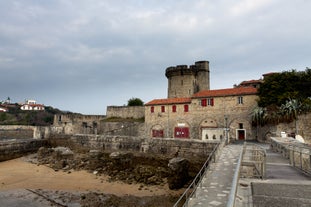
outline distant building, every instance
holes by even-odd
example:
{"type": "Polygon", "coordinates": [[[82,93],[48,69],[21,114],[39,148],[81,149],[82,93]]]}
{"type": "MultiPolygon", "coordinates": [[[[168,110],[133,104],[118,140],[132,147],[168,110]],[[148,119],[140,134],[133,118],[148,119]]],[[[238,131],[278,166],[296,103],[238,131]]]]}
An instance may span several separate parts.
{"type": "Polygon", "coordinates": [[[0,107],[0,112],[8,112],[8,108],[1,106],[0,107]]]}
{"type": "Polygon", "coordinates": [[[27,100],[26,99],[25,104],[22,104],[21,109],[21,110],[38,111],[44,111],[45,109],[44,105],[42,104],[37,104],[35,100],[27,100]]]}

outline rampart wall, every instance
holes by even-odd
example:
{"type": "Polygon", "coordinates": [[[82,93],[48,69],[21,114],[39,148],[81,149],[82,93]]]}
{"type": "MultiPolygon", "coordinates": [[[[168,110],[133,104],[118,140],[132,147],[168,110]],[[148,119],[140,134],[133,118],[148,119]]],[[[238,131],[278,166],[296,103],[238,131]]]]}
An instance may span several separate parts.
{"type": "Polygon", "coordinates": [[[51,144],[56,146],[60,145],[69,147],[76,150],[87,150],[94,149],[110,151],[128,151],[133,152],[163,155],[180,156],[188,158],[192,158],[197,156],[202,157],[209,155],[213,148],[217,143],[217,142],[210,143],[192,140],[168,139],[154,139],[134,137],[122,136],[114,136],[77,135],[72,136],[55,136],[50,138],[49,141],[51,144]]]}
{"type": "Polygon", "coordinates": [[[32,126],[13,125],[0,125],[0,138],[13,138],[17,139],[28,138],[33,138],[34,132],[34,127],[32,126]]]}
{"type": "Polygon", "coordinates": [[[115,117],[122,118],[132,118],[136,119],[143,118],[145,114],[144,113],[144,106],[108,106],[107,109],[106,114],[107,118],[115,117]]]}

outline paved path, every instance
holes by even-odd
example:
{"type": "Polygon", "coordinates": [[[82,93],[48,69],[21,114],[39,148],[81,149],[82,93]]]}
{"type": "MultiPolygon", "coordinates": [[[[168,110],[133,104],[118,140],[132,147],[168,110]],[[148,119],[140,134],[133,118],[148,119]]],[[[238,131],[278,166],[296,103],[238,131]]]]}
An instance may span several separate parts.
{"type": "Polygon", "coordinates": [[[190,199],[188,206],[195,207],[204,206],[219,207],[226,206],[231,188],[233,178],[236,167],[242,148],[242,144],[231,144],[226,146],[222,149],[221,154],[217,162],[213,164],[208,172],[207,172],[202,181],[202,186],[197,189],[195,197],[190,199]]]}
{"type": "Polygon", "coordinates": [[[310,195],[311,191],[311,178],[296,169],[289,164],[289,159],[284,158],[281,153],[274,152],[271,148],[269,144],[263,144],[255,143],[266,149],[266,179],[262,180],[258,179],[249,179],[241,178],[237,197],[240,198],[236,200],[236,206],[240,207],[259,206],[289,207],[311,206],[311,199],[310,195]]]}

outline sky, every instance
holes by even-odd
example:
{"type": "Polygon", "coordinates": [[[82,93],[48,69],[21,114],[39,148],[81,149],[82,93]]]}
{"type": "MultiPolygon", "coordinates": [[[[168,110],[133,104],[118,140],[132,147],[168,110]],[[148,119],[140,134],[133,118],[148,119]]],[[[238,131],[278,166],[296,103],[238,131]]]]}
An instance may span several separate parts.
{"type": "Polygon", "coordinates": [[[210,62],[210,89],[230,88],[243,81],[262,78],[262,74],[273,72],[280,72],[295,69],[299,71],[311,66],[311,0],[161,0],[13,0],[0,0],[0,101],[10,97],[12,102],[22,103],[27,99],[33,99],[42,104],[63,110],[85,114],[106,115],[106,107],[112,105],[123,106],[131,98],[136,97],[142,99],[145,103],[154,99],[167,97],[167,82],[165,68],[178,65],[192,65],[197,61],[206,60],[210,62]]]}

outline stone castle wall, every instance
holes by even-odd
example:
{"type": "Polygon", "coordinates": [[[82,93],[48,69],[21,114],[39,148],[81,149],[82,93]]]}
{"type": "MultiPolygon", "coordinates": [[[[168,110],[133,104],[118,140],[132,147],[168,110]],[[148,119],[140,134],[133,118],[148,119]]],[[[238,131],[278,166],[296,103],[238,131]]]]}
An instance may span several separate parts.
{"type": "Polygon", "coordinates": [[[54,136],[50,138],[49,142],[56,146],[60,146],[60,145],[69,147],[75,150],[88,150],[93,149],[111,151],[122,151],[152,154],[178,156],[193,158],[195,156],[203,157],[204,158],[209,155],[209,154],[217,143],[209,143],[198,141],[192,140],[166,139],[153,139],[137,137],[121,136],[99,135],[75,135],[71,136],[54,136]]]}
{"type": "Polygon", "coordinates": [[[186,65],[180,65],[173,67],[168,67],[165,74],[168,79],[168,98],[183,97],[189,97],[193,94],[199,91],[204,90],[209,90],[210,86],[209,73],[209,61],[199,61],[189,67],[186,65]]]}
{"type": "Polygon", "coordinates": [[[115,117],[122,118],[130,118],[139,119],[144,117],[144,106],[108,106],[106,112],[107,118],[115,117]]]}
{"type": "Polygon", "coordinates": [[[32,126],[13,125],[12,125],[0,125],[0,139],[3,138],[8,138],[8,139],[12,138],[16,139],[29,138],[33,138],[34,134],[34,127],[32,126]]]}

